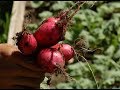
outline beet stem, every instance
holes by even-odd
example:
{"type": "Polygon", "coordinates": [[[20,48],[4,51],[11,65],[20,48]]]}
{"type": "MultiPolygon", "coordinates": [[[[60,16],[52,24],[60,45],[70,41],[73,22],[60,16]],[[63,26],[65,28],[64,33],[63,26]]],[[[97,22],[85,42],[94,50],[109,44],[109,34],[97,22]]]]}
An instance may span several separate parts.
{"type": "MultiPolygon", "coordinates": [[[[69,18],[69,22],[75,14],[79,11],[80,7],[82,7],[87,1],[83,2],[82,4],[78,5],[78,7],[69,18]]],[[[77,4],[81,3],[79,2],[77,3],[75,4],[77,4]]]]}

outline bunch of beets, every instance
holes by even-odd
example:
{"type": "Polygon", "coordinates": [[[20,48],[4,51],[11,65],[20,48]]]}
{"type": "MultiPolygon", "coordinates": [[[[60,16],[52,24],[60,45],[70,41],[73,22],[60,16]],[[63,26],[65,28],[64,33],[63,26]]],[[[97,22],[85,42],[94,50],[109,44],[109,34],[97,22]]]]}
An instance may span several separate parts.
{"type": "Polygon", "coordinates": [[[74,57],[75,53],[75,51],[73,47],[68,44],[62,43],[59,42],[62,41],[66,38],[64,38],[66,31],[67,28],[70,22],[69,22],[75,13],[79,10],[80,6],[79,4],[78,7],[71,16],[70,14],[69,16],[70,9],[65,11],[60,12],[57,16],[46,18],[48,19],[44,20],[34,33],[30,33],[29,31],[25,30],[16,34],[17,38],[15,39],[17,40],[16,44],[18,47],[18,49],[23,53],[21,54],[31,57],[35,56],[34,57],[35,61],[40,67],[43,70],[47,73],[55,73],[55,71],[60,69],[64,69],[66,64],[70,59],[74,57]]]}

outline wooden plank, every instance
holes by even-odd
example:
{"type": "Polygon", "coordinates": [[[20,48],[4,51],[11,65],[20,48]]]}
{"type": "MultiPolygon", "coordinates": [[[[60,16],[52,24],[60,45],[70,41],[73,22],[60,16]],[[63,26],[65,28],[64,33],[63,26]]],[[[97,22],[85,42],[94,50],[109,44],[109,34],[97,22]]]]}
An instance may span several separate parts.
{"type": "Polygon", "coordinates": [[[14,1],[13,3],[12,14],[10,23],[8,35],[8,39],[7,43],[14,45],[15,43],[15,42],[12,38],[14,37],[16,33],[22,31],[24,18],[25,11],[26,1],[14,1]]]}

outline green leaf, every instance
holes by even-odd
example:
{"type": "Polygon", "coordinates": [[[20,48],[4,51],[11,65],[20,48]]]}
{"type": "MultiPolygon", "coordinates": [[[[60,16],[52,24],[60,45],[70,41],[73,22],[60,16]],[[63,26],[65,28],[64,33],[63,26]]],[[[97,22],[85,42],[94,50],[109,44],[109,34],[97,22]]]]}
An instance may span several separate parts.
{"type": "Polygon", "coordinates": [[[97,10],[100,16],[103,16],[108,13],[112,13],[114,9],[114,8],[107,5],[108,4],[105,4],[101,5],[101,6],[97,8],[97,10]]]}
{"type": "Polygon", "coordinates": [[[119,48],[115,54],[114,53],[114,58],[117,58],[115,59],[120,58],[120,50],[119,48]]]}
{"type": "MultiPolygon", "coordinates": [[[[86,41],[91,42],[95,42],[96,41],[95,36],[94,38],[91,34],[90,36],[90,33],[84,30],[78,35],[80,36],[84,36],[86,40],[86,41]]],[[[88,44],[88,46],[89,46],[89,45],[88,44]]]]}
{"type": "Polygon", "coordinates": [[[110,6],[116,8],[120,8],[120,1],[115,2],[109,3],[110,6]]]}
{"type": "Polygon", "coordinates": [[[56,86],[58,90],[59,89],[73,89],[69,84],[65,83],[61,83],[56,86]]]}
{"type": "Polygon", "coordinates": [[[115,81],[114,78],[109,78],[103,82],[103,84],[107,85],[105,84],[110,85],[114,84],[115,81]]]}
{"type": "Polygon", "coordinates": [[[112,56],[114,53],[115,49],[116,48],[112,45],[111,44],[105,52],[107,55],[112,56]]]}
{"type": "Polygon", "coordinates": [[[37,8],[41,6],[43,3],[43,1],[30,1],[30,3],[33,8],[37,8]]]}
{"type": "Polygon", "coordinates": [[[27,30],[35,31],[36,28],[37,30],[38,25],[34,23],[30,24],[29,23],[26,27],[29,29],[27,30]]]}
{"type": "Polygon", "coordinates": [[[53,15],[53,13],[49,11],[44,11],[38,14],[40,15],[37,15],[41,18],[47,18],[53,15]]]}
{"type": "Polygon", "coordinates": [[[87,88],[92,89],[94,85],[94,82],[87,78],[80,78],[79,82],[79,86],[84,89],[89,89],[87,88]]]}
{"type": "Polygon", "coordinates": [[[67,31],[65,35],[65,39],[72,41],[73,37],[73,33],[69,31],[67,31]]]}
{"type": "Polygon", "coordinates": [[[63,1],[57,1],[56,3],[51,6],[51,9],[55,11],[65,9],[66,7],[66,3],[63,1]]]}

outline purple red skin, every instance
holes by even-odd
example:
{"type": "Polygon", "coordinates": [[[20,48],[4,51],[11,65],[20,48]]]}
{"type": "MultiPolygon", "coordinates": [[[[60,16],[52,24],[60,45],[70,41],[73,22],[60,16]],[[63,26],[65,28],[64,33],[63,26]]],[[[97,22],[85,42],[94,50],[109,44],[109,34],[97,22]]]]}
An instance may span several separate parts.
{"type": "Polygon", "coordinates": [[[64,67],[65,63],[63,59],[63,56],[62,55],[58,50],[50,48],[48,48],[41,50],[39,53],[37,58],[37,62],[39,65],[45,72],[50,73],[54,73],[54,72],[57,67],[56,65],[59,65],[60,67],[64,67]]]}
{"type": "Polygon", "coordinates": [[[72,58],[74,57],[75,51],[74,53],[74,48],[68,44],[61,44],[59,43],[51,47],[54,48],[60,51],[63,55],[65,59],[65,62],[67,62],[72,58]]]}
{"type": "Polygon", "coordinates": [[[18,48],[24,55],[30,55],[34,53],[37,47],[37,42],[34,36],[33,35],[33,34],[24,33],[21,37],[21,39],[17,42],[18,48]]]}
{"type": "Polygon", "coordinates": [[[43,22],[40,26],[36,31],[34,34],[34,36],[36,39],[38,43],[39,47],[42,47],[40,48],[44,47],[48,47],[52,46],[56,44],[60,41],[62,34],[62,30],[57,24],[57,23],[59,19],[60,18],[49,17],[51,18],[49,18],[43,22]]]}

